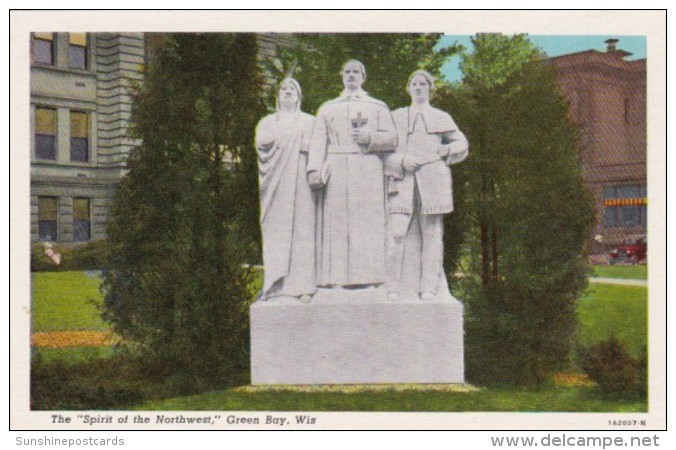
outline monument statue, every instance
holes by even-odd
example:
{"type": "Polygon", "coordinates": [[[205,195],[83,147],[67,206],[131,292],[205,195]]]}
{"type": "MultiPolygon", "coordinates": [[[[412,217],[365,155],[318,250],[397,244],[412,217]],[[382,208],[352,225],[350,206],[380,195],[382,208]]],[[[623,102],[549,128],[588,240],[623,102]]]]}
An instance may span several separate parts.
{"type": "Polygon", "coordinates": [[[273,297],[282,296],[296,297],[307,303],[316,289],[315,278],[315,199],[306,178],[308,147],[313,127],[314,117],[301,111],[301,88],[297,81],[287,77],[281,82],[278,93],[276,112],[263,118],[256,128],[256,144],[258,159],[261,212],[260,216],[263,239],[264,282],[261,297],[266,300],[273,297]]]}
{"type": "Polygon", "coordinates": [[[435,298],[439,289],[448,289],[443,268],[443,215],[452,212],[453,206],[451,172],[449,166],[464,160],[468,153],[468,142],[449,114],[431,106],[429,100],[434,87],[434,78],[425,70],[416,70],[409,78],[407,89],[411,97],[411,105],[394,111],[393,115],[398,134],[398,145],[395,152],[386,158],[387,172],[390,176],[388,190],[388,227],[387,256],[388,276],[387,289],[389,299],[398,299],[402,290],[409,294],[420,295],[421,300],[430,300],[435,298]]]}
{"type": "Polygon", "coordinates": [[[396,144],[396,132],[391,114],[386,104],[371,97],[361,88],[366,78],[366,70],[361,62],[351,59],[343,66],[342,73],[344,89],[340,96],[323,104],[318,111],[310,145],[308,164],[308,180],[311,187],[320,191],[317,219],[317,269],[316,276],[318,285],[335,287],[342,286],[363,287],[383,284],[385,280],[385,237],[384,154],[394,151],[396,144]]]}
{"type": "Polygon", "coordinates": [[[463,305],[450,294],[442,265],[443,215],[453,210],[450,165],[467,156],[467,141],[448,114],[430,106],[429,97],[434,81],[427,72],[415,71],[407,84],[413,104],[391,114],[387,106],[361,90],[367,73],[361,62],[351,59],[342,68],[344,90],[339,97],[320,106],[310,137],[313,118],[300,112],[300,87],[292,80],[284,80],[280,92],[278,112],[262,120],[257,129],[260,174],[265,273],[262,298],[278,297],[273,301],[256,301],[250,306],[251,354],[251,378],[254,385],[299,384],[433,383],[464,383],[463,305]]]}

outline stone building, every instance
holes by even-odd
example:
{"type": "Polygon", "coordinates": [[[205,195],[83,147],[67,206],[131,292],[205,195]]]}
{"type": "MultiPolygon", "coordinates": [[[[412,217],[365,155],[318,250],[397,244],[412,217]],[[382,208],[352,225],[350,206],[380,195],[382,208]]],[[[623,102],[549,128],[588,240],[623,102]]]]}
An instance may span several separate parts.
{"type": "MultiPolygon", "coordinates": [[[[149,64],[166,35],[162,33],[32,33],[31,38],[31,78],[30,82],[31,240],[64,243],[88,242],[105,238],[106,221],[116,186],[124,173],[126,157],[136,143],[128,137],[131,115],[131,87],[142,80],[144,67],[149,64]]],[[[289,34],[258,34],[259,59],[274,58],[277,45],[288,45],[293,41],[289,34]]],[[[267,76],[265,89],[272,89],[275,82],[267,76]]]]}
{"type": "Polygon", "coordinates": [[[597,215],[597,226],[594,233],[601,246],[596,249],[600,252],[609,246],[613,246],[632,236],[645,234],[647,227],[646,150],[646,60],[626,60],[632,54],[617,48],[618,39],[608,39],[606,52],[591,50],[549,58],[549,62],[555,66],[559,83],[570,105],[570,119],[579,127],[585,180],[595,196],[597,215]]]}
{"type": "Polygon", "coordinates": [[[144,39],[141,33],[35,33],[31,35],[30,128],[31,191],[30,195],[31,241],[82,242],[104,238],[107,214],[115,188],[123,172],[127,154],[134,144],[127,136],[131,111],[130,85],[141,80],[144,61],[144,39]]]}

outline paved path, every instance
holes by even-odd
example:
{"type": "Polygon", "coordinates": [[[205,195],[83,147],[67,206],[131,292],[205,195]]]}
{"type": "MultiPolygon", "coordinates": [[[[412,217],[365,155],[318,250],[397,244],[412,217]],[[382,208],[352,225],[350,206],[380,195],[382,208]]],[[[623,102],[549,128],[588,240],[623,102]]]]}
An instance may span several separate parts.
{"type": "Polygon", "coordinates": [[[648,284],[647,280],[637,279],[610,278],[603,277],[593,277],[589,278],[590,283],[609,284],[621,285],[632,286],[640,286],[647,287],[648,284]]]}

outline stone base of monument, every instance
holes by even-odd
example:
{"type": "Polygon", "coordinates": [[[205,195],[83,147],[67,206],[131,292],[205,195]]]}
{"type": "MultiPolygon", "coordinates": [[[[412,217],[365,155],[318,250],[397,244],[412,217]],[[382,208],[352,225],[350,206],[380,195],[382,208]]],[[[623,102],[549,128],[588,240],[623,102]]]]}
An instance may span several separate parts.
{"type": "Polygon", "coordinates": [[[251,372],[253,385],[280,384],[370,384],[393,383],[464,383],[463,340],[463,305],[447,292],[439,293],[436,299],[423,301],[417,298],[405,298],[396,301],[388,300],[385,291],[380,288],[362,290],[336,290],[320,289],[309,304],[292,298],[279,298],[255,302],[251,307],[251,372]]]}

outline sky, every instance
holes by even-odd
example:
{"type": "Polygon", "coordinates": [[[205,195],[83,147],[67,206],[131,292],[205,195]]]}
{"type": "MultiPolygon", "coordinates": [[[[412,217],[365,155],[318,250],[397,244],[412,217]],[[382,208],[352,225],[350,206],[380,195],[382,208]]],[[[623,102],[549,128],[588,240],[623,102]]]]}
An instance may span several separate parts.
{"type": "MultiPolygon", "coordinates": [[[[626,60],[642,59],[646,57],[646,36],[598,35],[529,35],[529,39],[549,56],[556,56],[588,50],[592,49],[605,52],[607,45],[604,41],[611,38],[620,39],[617,48],[634,54],[626,60]]],[[[460,81],[462,77],[459,67],[460,57],[455,55],[442,68],[442,72],[448,81],[460,81]]],[[[439,44],[441,47],[458,43],[471,50],[472,44],[468,35],[445,35],[439,44]]]]}

